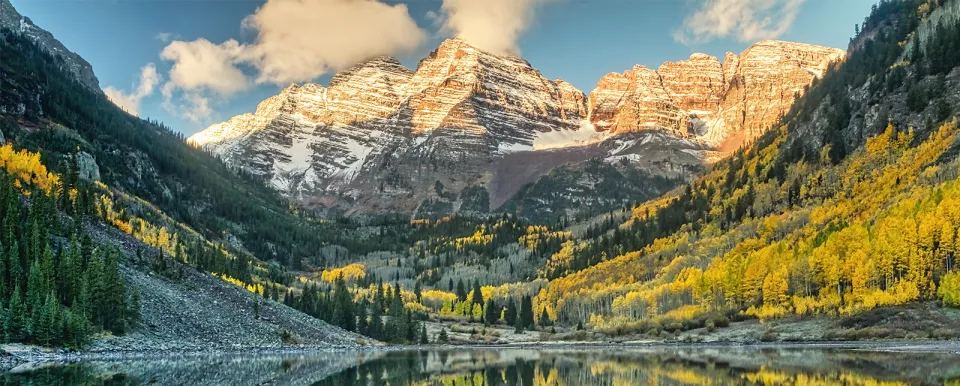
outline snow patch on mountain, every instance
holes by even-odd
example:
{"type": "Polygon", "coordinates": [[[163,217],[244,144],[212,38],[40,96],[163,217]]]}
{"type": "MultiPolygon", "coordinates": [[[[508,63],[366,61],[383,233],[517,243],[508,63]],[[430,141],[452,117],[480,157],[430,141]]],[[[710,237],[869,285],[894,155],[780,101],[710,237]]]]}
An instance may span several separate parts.
{"type": "Polygon", "coordinates": [[[595,127],[587,121],[583,120],[577,130],[562,130],[540,133],[533,139],[533,150],[542,150],[553,149],[577,146],[583,146],[602,141],[610,137],[609,132],[597,131],[595,127]]]}

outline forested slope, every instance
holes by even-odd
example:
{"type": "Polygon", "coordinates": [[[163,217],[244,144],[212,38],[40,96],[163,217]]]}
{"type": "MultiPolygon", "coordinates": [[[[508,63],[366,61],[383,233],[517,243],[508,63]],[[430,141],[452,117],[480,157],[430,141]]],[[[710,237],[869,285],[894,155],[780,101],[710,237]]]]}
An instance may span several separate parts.
{"type": "Polygon", "coordinates": [[[174,219],[191,227],[207,237],[246,250],[263,259],[277,259],[286,263],[297,264],[296,256],[302,256],[320,244],[320,236],[290,212],[287,202],[260,183],[226,167],[223,163],[208,154],[184,144],[182,135],[158,123],[134,117],[119,109],[102,94],[81,86],[69,73],[62,71],[62,59],[53,57],[27,39],[9,31],[3,31],[0,46],[0,92],[0,100],[9,112],[0,118],[0,128],[7,139],[25,148],[41,153],[54,170],[64,171],[74,151],[89,153],[96,160],[104,183],[154,204],[174,219]]]}
{"type": "Polygon", "coordinates": [[[556,277],[535,299],[535,309],[546,309],[550,317],[567,324],[588,323],[595,329],[617,333],[646,330],[679,323],[693,328],[706,320],[749,317],[770,318],[790,315],[845,314],[918,300],[936,299],[953,306],[960,287],[954,261],[958,227],[958,178],[956,109],[960,30],[956,23],[942,22],[934,34],[918,44],[916,30],[944,11],[935,1],[896,0],[880,2],[858,30],[848,59],[815,84],[784,118],[780,126],[668,198],[637,207],[627,222],[594,232],[602,235],[567,247],[551,257],[546,274],[556,277]]]}
{"type": "Polygon", "coordinates": [[[51,56],[24,36],[4,30],[0,34],[0,128],[9,142],[0,149],[0,251],[0,304],[3,341],[86,348],[148,350],[169,349],[202,350],[235,347],[277,347],[285,345],[355,345],[363,339],[266,298],[278,291],[272,284],[290,282],[284,266],[268,259],[296,265],[306,250],[319,248],[320,232],[293,214],[274,193],[225,168],[219,161],[184,144],[180,136],[163,127],[125,114],[101,95],[81,85],[65,70],[61,58],[51,56]]]}

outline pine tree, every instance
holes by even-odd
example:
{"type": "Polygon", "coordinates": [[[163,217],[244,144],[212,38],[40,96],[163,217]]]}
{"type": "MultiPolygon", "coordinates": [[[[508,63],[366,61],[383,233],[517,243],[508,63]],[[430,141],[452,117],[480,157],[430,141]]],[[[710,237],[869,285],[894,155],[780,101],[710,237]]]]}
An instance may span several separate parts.
{"type": "Polygon", "coordinates": [[[449,339],[446,332],[445,328],[442,328],[438,335],[437,339],[435,340],[439,343],[444,343],[444,344],[449,342],[449,339]]]}
{"type": "Polygon", "coordinates": [[[466,301],[467,299],[467,292],[463,282],[461,278],[457,283],[456,292],[457,297],[458,301],[466,301]]]}
{"type": "MultiPolygon", "coordinates": [[[[30,312],[33,313],[39,310],[43,305],[44,299],[47,292],[44,280],[44,275],[41,270],[40,261],[34,260],[30,267],[27,289],[27,295],[26,304],[30,312]]],[[[30,327],[33,327],[33,322],[37,320],[34,318],[30,318],[30,327]]]]}
{"type": "Polygon", "coordinates": [[[49,243],[44,243],[43,251],[41,256],[40,265],[44,286],[48,289],[56,289],[56,265],[57,267],[55,256],[50,247],[49,243]]]}
{"type": "Polygon", "coordinates": [[[19,283],[14,288],[4,322],[4,337],[6,342],[16,342],[20,341],[24,338],[25,320],[25,308],[23,304],[22,293],[19,283]]]}
{"type": "Polygon", "coordinates": [[[369,328],[370,326],[368,318],[367,304],[361,303],[357,304],[355,308],[357,313],[357,321],[356,332],[362,335],[371,336],[369,332],[369,328]]]}
{"type": "Polygon", "coordinates": [[[530,328],[534,327],[534,319],[532,307],[532,299],[528,296],[523,296],[521,303],[519,319],[522,321],[524,328],[530,328]]]}
{"type": "Polygon", "coordinates": [[[85,319],[92,321],[93,310],[92,303],[93,302],[90,287],[89,272],[88,272],[82,276],[80,283],[80,289],[78,297],[75,303],[76,312],[85,319]]]}
{"type": "Polygon", "coordinates": [[[540,316],[539,323],[541,327],[546,327],[551,325],[551,323],[549,315],[547,312],[546,308],[543,308],[540,316]]]}
{"type": "Polygon", "coordinates": [[[128,320],[131,324],[135,324],[140,322],[142,318],[142,310],[141,312],[142,304],[141,295],[138,288],[134,288],[131,292],[129,301],[128,302],[128,310],[126,313],[128,320]]]}
{"type": "Polygon", "coordinates": [[[86,304],[88,314],[93,322],[95,327],[101,329],[106,329],[108,322],[106,318],[106,306],[107,291],[103,278],[104,262],[99,253],[95,256],[92,256],[86,271],[84,287],[89,298],[86,304]]]}
{"type": "Polygon", "coordinates": [[[412,312],[409,310],[407,310],[403,319],[404,323],[403,325],[405,333],[405,341],[408,342],[414,343],[417,341],[416,337],[417,331],[418,333],[417,324],[413,319],[412,312]]]}
{"type": "Polygon", "coordinates": [[[374,304],[375,308],[378,308],[381,312],[385,310],[386,304],[386,300],[382,281],[378,281],[377,286],[377,290],[374,297],[374,304]]]}
{"type": "Polygon", "coordinates": [[[514,325],[515,330],[514,332],[519,334],[524,332],[524,326],[523,319],[521,318],[516,318],[514,325]]]}
{"type": "Polygon", "coordinates": [[[384,336],[384,329],[382,317],[383,313],[381,307],[375,305],[372,309],[370,320],[368,328],[369,333],[368,336],[372,337],[379,340],[386,340],[384,336]]]}
{"type": "Polygon", "coordinates": [[[59,338],[57,331],[59,322],[58,314],[59,308],[55,295],[51,292],[47,296],[40,313],[34,312],[37,322],[35,322],[36,330],[34,333],[35,340],[44,345],[48,345],[53,341],[59,338]]]}
{"type": "Polygon", "coordinates": [[[61,303],[71,305],[71,302],[76,295],[79,288],[77,280],[82,274],[82,267],[79,253],[79,243],[75,235],[71,235],[68,248],[59,261],[58,273],[61,277],[57,291],[61,298],[61,303]]]}
{"type": "Polygon", "coordinates": [[[356,318],[352,296],[342,277],[338,277],[335,283],[335,287],[333,293],[333,317],[331,323],[341,327],[349,331],[356,331],[356,318]]]}
{"type": "Polygon", "coordinates": [[[401,289],[398,283],[394,283],[394,298],[391,304],[390,309],[391,315],[398,316],[402,315],[404,304],[402,297],[401,289]]]}
{"type": "MultiPolygon", "coordinates": [[[[10,278],[11,282],[10,287],[16,287],[21,286],[24,282],[24,270],[19,253],[19,244],[14,237],[11,244],[7,244],[11,246],[7,254],[11,265],[10,268],[10,278]]],[[[12,235],[12,229],[9,230],[12,235]]]]}
{"type": "Polygon", "coordinates": [[[419,333],[420,337],[419,344],[424,345],[429,344],[429,340],[427,332],[425,325],[421,325],[420,334],[419,333]]]}
{"type": "Polygon", "coordinates": [[[414,292],[416,299],[417,302],[420,303],[422,302],[422,291],[421,284],[419,280],[417,280],[415,284],[414,292]]]}
{"type": "Polygon", "coordinates": [[[484,301],[481,288],[479,282],[480,281],[476,281],[474,286],[472,299],[471,301],[471,305],[476,304],[483,305],[484,301]]]}
{"type": "Polygon", "coordinates": [[[515,300],[511,297],[504,313],[504,319],[505,323],[509,326],[514,326],[518,317],[518,312],[515,300]]]}
{"type": "Polygon", "coordinates": [[[499,308],[496,304],[492,299],[488,299],[485,306],[484,321],[485,326],[489,326],[495,323],[499,320],[500,315],[499,308]]]}
{"type": "Polygon", "coordinates": [[[5,253],[2,245],[0,245],[0,304],[5,304],[8,302],[10,295],[10,289],[8,285],[9,267],[10,267],[9,256],[5,253]]]}
{"type": "Polygon", "coordinates": [[[105,329],[116,335],[120,335],[125,332],[125,328],[126,294],[125,283],[120,274],[119,267],[119,254],[111,248],[104,252],[104,262],[100,288],[105,292],[100,296],[103,302],[102,306],[105,329]]]}

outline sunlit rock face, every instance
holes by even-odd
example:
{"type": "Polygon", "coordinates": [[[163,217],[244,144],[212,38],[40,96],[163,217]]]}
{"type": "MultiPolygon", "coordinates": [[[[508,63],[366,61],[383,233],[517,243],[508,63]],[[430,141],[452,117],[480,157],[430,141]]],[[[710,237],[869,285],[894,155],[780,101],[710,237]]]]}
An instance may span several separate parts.
{"type": "Polygon", "coordinates": [[[483,183],[489,179],[489,163],[506,153],[532,150],[539,135],[577,131],[586,113],[586,97],[567,82],[549,80],[516,55],[495,55],[477,49],[460,39],[447,40],[411,71],[392,58],[377,58],[336,74],[327,88],[313,84],[291,86],[260,104],[255,113],[241,115],[210,127],[189,138],[189,143],[212,152],[228,162],[264,179],[281,191],[298,198],[327,205],[344,197],[362,201],[394,196],[395,200],[377,204],[379,210],[413,211],[425,197],[436,194],[437,182],[455,192],[467,184],[483,183]]]}
{"type": "Polygon", "coordinates": [[[479,50],[459,38],[443,42],[438,49],[421,61],[407,89],[413,130],[417,134],[444,127],[452,127],[479,133],[487,133],[500,148],[507,149],[513,146],[530,146],[537,133],[576,128],[585,110],[584,95],[566,82],[549,80],[522,58],[514,55],[496,55],[479,50]]]}
{"type": "Polygon", "coordinates": [[[228,164],[245,170],[301,203],[348,213],[411,213],[455,211],[501,204],[522,188],[561,165],[599,159],[678,179],[692,176],[701,164],[718,158],[715,148],[754,139],[785,112],[801,90],[826,71],[829,62],[843,58],[843,51],[794,43],[760,42],[739,55],[728,54],[723,63],[714,57],[696,53],[687,60],[665,63],[656,70],[638,66],[621,74],[613,73],[604,77],[588,97],[564,80],[549,80],[518,55],[486,53],[461,39],[446,40],[412,70],[389,57],[376,58],[336,74],[326,88],[316,84],[293,85],[261,103],[256,111],[213,125],[188,139],[191,144],[216,154],[228,164]],[[674,139],[651,142],[649,146],[628,146],[648,136],[634,136],[652,129],[674,139]],[[671,151],[651,151],[651,146],[673,147],[671,151]],[[515,160],[524,160],[521,169],[509,164],[515,160]],[[662,155],[677,154],[671,162],[662,155]]]}
{"type": "Polygon", "coordinates": [[[668,131],[680,136],[693,137],[722,150],[731,150],[756,138],[773,125],[787,112],[794,101],[814,79],[822,77],[832,63],[842,60],[846,54],[843,50],[805,44],[774,41],[762,41],[752,46],[739,55],[728,53],[722,64],[717,58],[702,54],[693,54],[688,60],[664,63],[657,71],[638,66],[621,74],[612,73],[604,77],[590,94],[589,119],[597,129],[617,133],[654,129],[668,131]]]}

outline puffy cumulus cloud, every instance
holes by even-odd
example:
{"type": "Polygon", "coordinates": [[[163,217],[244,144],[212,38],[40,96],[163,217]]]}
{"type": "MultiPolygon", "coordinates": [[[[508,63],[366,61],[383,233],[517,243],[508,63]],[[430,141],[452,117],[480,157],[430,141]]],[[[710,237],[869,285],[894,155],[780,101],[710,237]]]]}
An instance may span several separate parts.
{"type": "Polygon", "coordinates": [[[174,116],[197,123],[208,123],[212,118],[211,94],[223,99],[248,88],[252,84],[238,65],[244,60],[246,47],[233,39],[217,45],[203,38],[192,41],[173,41],[164,48],[160,55],[162,59],[173,62],[169,75],[169,81],[164,84],[161,91],[164,100],[162,106],[167,111],[174,116]]]}
{"type": "Polygon", "coordinates": [[[759,40],[777,38],[788,30],[795,20],[801,6],[806,0],[703,0],[698,9],[684,20],[683,27],[674,34],[675,39],[686,44],[694,44],[707,42],[719,38],[733,38],[741,42],[751,42],[759,40]]]}
{"type": "Polygon", "coordinates": [[[176,91],[177,87],[173,82],[168,82],[160,89],[164,99],[162,106],[171,115],[197,123],[210,123],[213,113],[211,106],[210,98],[197,91],[191,91],[183,92],[180,98],[175,99],[174,94],[176,91]]]}
{"type": "Polygon", "coordinates": [[[382,55],[392,55],[414,51],[427,37],[410,15],[406,6],[402,4],[390,5],[373,0],[269,0],[243,22],[245,26],[256,31],[258,35],[256,43],[248,47],[247,58],[259,71],[258,82],[282,84],[310,80],[328,72],[347,68],[363,60],[382,55]]]}
{"type": "Polygon", "coordinates": [[[376,0],[267,0],[267,2],[244,20],[243,26],[257,34],[253,43],[243,44],[233,39],[218,44],[202,38],[191,41],[172,41],[161,51],[161,58],[172,63],[168,82],[163,86],[164,108],[176,116],[196,122],[208,121],[212,113],[211,102],[221,101],[252,86],[252,82],[286,85],[292,82],[309,81],[329,72],[344,69],[364,60],[381,55],[394,55],[415,50],[426,38],[425,32],[419,28],[403,4],[389,5],[376,0]]]}
{"type": "MultiPolygon", "coordinates": [[[[530,24],[538,7],[551,0],[443,0],[441,8],[442,13],[439,17],[444,28],[455,35],[461,37],[471,44],[479,48],[496,53],[517,52],[517,43],[520,37],[530,24]]],[[[438,15],[428,15],[428,19],[436,19],[438,15]]]]}
{"type": "Polygon", "coordinates": [[[111,86],[104,88],[103,91],[109,100],[129,113],[135,115],[139,115],[139,108],[142,99],[152,94],[159,83],[161,78],[154,64],[150,63],[141,68],[139,80],[133,92],[129,93],[111,86]]]}
{"type": "Polygon", "coordinates": [[[170,81],[178,87],[188,91],[210,90],[225,96],[232,94],[247,88],[249,83],[243,72],[237,67],[237,63],[242,61],[246,47],[241,45],[235,40],[230,40],[221,44],[215,44],[203,38],[189,42],[181,41],[173,41],[163,49],[160,55],[162,59],[174,62],[170,72],[170,81]]]}

